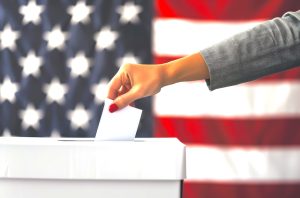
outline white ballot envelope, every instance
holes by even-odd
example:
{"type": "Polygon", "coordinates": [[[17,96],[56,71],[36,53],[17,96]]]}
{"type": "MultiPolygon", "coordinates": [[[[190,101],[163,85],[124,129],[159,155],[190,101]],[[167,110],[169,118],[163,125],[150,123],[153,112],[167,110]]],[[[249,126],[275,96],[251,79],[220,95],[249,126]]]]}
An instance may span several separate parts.
{"type": "Polygon", "coordinates": [[[109,113],[109,107],[112,103],[113,101],[109,99],[105,99],[105,102],[101,118],[98,127],[96,135],[96,140],[119,141],[133,141],[136,135],[136,134],[142,113],[142,110],[129,106],[126,107],[113,113],[109,113]]]}

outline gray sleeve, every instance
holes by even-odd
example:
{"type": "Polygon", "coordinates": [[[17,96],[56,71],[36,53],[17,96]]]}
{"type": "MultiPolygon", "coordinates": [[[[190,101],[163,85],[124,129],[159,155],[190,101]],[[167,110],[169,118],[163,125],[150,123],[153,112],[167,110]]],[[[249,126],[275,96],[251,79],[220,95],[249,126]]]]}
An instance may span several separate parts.
{"type": "Polygon", "coordinates": [[[300,65],[300,11],[295,12],[288,12],[280,18],[275,18],[265,22],[245,32],[236,35],[220,43],[200,51],[208,66],[210,78],[207,83],[210,90],[233,85],[256,79],[263,76],[295,67],[300,65]]]}

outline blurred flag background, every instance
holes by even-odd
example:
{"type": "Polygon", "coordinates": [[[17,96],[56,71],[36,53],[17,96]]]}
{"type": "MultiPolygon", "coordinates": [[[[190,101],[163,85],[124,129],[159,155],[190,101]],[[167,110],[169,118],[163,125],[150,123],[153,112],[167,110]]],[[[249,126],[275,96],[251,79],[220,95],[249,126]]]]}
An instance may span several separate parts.
{"type": "MultiPolygon", "coordinates": [[[[124,62],[149,63],[160,63],[172,60],[198,51],[239,32],[244,31],[266,20],[282,15],[288,11],[297,11],[300,7],[300,2],[293,0],[243,0],[178,0],[174,1],[162,0],[51,0],[0,0],[0,136],[33,136],[94,137],[101,114],[106,85],[110,79],[124,62]]],[[[204,82],[181,83],[163,88],[159,95],[137,101],[136,106],[143,109],[143,117],[138,133],[138,137],[177,137],[187,145],[187,179],[184,185],[184,197],[256,197],[300,197],[300,105],[299,101],[300,85],[300,69],[296,68],[282,73],[271,75],[253,82],[209,92],[204,82]]]]}
{"type": "MultiPolygon", "coordinates": [[[[98,124],[101,115],[107,84],[117,71],[123,62],[137,62],[152,63],[151,33],[153,10],[153,1],[110,1],[106,0],[98,1],[91,0],[87,1],[67,0],[26,0],[22,1],[12,0],[0,0],[0,7],[0,59],[1,63],[0,72],[0,112],[1,117],[0,134],[23,136],[55,136],[78,137],[94,137],[98,124]]],[[[138,134],[140,136],[152,136],[152,125],[151,99],[148,98],[137,102],[136,106],[144,110],[143,119],[138,134]]]]}
{"type": "MultiPolygon", "coordinates": [[[[155,136],[162,137],[176,136],[187,145],[187,180],[184,186],[184,196],[189,197],[207,197],[211,198],[224,197],[245,197],[249,198],[278,197],[300,197],[300,105],[299,101],[300,87],[300,69],[296,68],[285,72],[269,76],[253,82],[209,92],[204,82],[181,83],[164,88],[154,99],[153,107],[155,118],[155,136]]],[[[195,52],[239,32],[244,31],[268,19],[283,15],[286,11],[294,11],[300,9],[300,2],[293,0],[269,0],[265,1],[255,0],[214,0],[178,0],[174,1],[158,0],[156,4],[157,15],[154,21],[154,53],[156,62],[163,62],[195,52]]]]}

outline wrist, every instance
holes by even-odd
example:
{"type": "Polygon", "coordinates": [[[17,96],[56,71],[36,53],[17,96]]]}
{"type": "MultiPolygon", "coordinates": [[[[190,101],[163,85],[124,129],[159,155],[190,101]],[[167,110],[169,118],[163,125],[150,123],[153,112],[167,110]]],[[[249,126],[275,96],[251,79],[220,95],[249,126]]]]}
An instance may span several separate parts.
{"type": "Polygon", "coordinates": [[[174,63],[170,62],[167,62],[169,63],[166,63],[159,65],[159,71],[161,82],[160,81],[161,87],[162,87],[172,84],[173,84],[174,76],[174,72],[172,71],[173,69],[172,64],[174,63]]]}

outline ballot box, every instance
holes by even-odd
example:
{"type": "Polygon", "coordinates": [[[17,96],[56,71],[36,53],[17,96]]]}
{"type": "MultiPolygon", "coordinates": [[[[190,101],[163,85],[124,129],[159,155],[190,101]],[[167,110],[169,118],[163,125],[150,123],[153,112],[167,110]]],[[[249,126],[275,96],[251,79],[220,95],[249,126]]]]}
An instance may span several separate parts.
{"type": "Polygon", "coordinates": [[[109,198],[172,198],[181,197],[182,182],[185,177],[185,145],[174,138],[138,138],[133,141],[96,141],[93,139],[63,138],[65,139],[45,138],[0,137],[0,197],[7,198],[109,198]]]}

